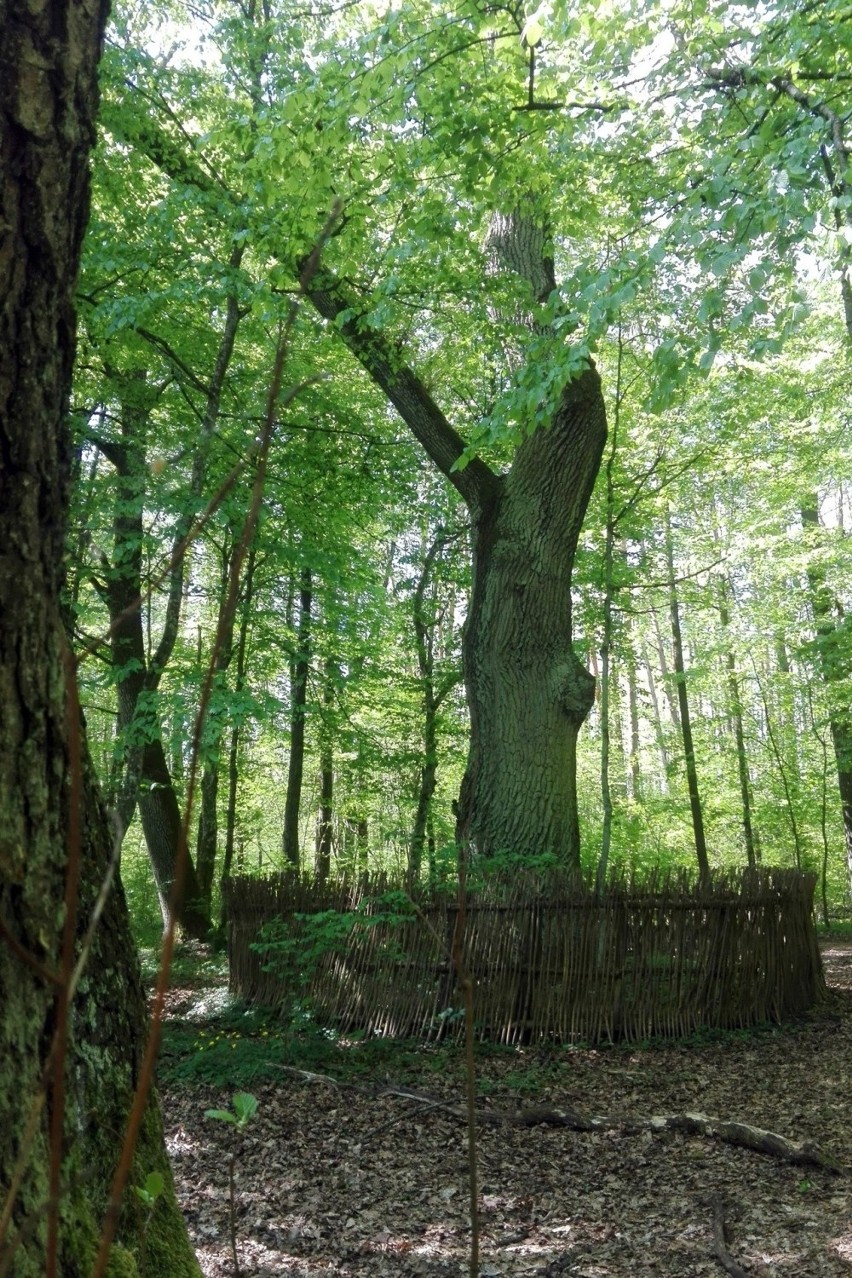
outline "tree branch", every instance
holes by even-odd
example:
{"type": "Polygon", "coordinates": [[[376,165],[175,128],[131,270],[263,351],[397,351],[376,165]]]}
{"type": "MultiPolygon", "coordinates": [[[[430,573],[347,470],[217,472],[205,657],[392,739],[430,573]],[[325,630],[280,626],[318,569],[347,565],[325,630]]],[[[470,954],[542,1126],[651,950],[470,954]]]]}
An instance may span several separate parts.
{"type": "Polygon", "coordinates": [[[356,299],[346,297],[339,282],[329,271],[319,270],[307,288],[307,295],[319,314],[336,325],[347,347],[389,399],[434,463],[460,494],[473,513],[486,508],[496,497],[500,483],[499,477],[479,458],[474,458],[462,469],[454,469],[465,453],[466,445],[415,373],[398,359],[391,342],[382,334],[369,330],[360,314],[356,299]]]}

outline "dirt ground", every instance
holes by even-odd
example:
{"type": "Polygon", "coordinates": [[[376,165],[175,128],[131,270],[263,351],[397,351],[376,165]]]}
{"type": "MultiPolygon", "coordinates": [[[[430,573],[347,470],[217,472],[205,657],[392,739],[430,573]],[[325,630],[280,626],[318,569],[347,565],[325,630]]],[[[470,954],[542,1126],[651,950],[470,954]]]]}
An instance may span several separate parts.
{"type": "MultiPolygon", "coordinates": [[[[825,1008],[795,1026],[713,1037],[701,1044],[560,1051],[531,1048],[487,1056],[479,1065],[479,1106],[508,1113],[538,1105],[613,1118],[604,1131],[578,1132],[551,1126],[482,1125],[478,1136],[481,1224],[480,1278],[569,1275],[585,1278],[687,1278],[728,1273],[753,1278],[835,1278],[852,1273],[852,1191],[849,1172],[793,1164],[713,1139],[669,1132],[625,1134],[615,1121],[695,1111],[768,1129],[796,1142],[811,1141],[838,1164],[852,1166],[848,1142],[852,1080],[852,944],[828,943],[822,952],[831,993],[825,1008]]],[[[391,1094],[392,1075],[345,1086],[282,1069],[279,1081],[252,1084],[259,1110],[243,1134],[204,1116],[205,1109],[228,1107],[234,1089],[172,1083],[161,1090],[179,1196],[206,1277],[233,1276],[228,1209],[228,1158],[236,1144],[235,1215],[240,1272],[245,1276],[459,1276],[469,1274],[469,1199],[465,1124],[456,1111],[464,1096],[459,1056],[423,1048],[422,1069],[407,1067],[404,1084],[421,1098],[391,1094]]],[[[199,992],[175,992],[175,1015],[184,1016],[199,992]]]]}

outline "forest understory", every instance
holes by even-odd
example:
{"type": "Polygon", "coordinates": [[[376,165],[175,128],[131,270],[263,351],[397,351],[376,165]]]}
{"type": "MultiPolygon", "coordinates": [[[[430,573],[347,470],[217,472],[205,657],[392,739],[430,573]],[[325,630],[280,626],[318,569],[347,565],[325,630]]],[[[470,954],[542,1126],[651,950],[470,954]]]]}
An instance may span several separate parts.
{"type": "MultiPolygon", "coordinates": [[[[687,1278],[717,1274],[833,1278],[852,1273],[852,1200],[847,1133],[852,1072],[852,942],[826,941],[823,952],[830,995],[825,1005],[797,1024],[659,1045],[569,1050],[536,1047],[482,1051],[478,1066],[481,1277],[574,1275],[578,1278],[687,1278]],[[842,1170],[794,1164],[713,1139],[670,1132],[625,1134],[624,1122],[695,1112],[771,1130],[793,1142],[811,1142],[842,1170]],[[613,1118],[603,1130],[583,1132],[511,1121],[537,1109],[613,1118]]],[[[246,1277],[296,1276],[466,1275],[469,1271],[469,1203],[462,1053],[451,1047],[357,1043],[294,1059],[291,1049],[276,1060],[274,1029],[249,1016],[242,1030],[220,987],[189,981],[172,989],[162,1086],[168,1141],[180,1198],[206,1278],[233,1276],[227,1162],[235,1150],[235,1223],[240,1272],[246,1277]],[[236,1090],[250,1091],[259,1101],[257,1113],[243,1132],[204,1115],[209,1108],[228,1108],[236,1090]]]]}

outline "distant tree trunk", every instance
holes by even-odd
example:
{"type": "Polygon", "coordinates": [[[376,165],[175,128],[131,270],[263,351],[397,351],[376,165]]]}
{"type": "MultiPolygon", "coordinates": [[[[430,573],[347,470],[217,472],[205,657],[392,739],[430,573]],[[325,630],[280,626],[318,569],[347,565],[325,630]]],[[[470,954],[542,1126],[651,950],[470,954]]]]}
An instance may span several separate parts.
{"type": "Polygon", "coordinates": [[[618,445],[618,435],[620,420],[622,349],[621,336],[619,332],[618,368],[616,391],[616,405],[610,447],[605,470],[606,519],[603,570],[603,631],[600,652],[601,663],[599,685],[601,736],[600,772],[603,815],[600,850],[596,875],[596,891],[601,894],[605,886],[610,854],[613,810],[610,779],[610,662],[613,640],[614,559],[616,527],[614,468],[618,445]]]}
{"type": "Polygon", "coordinates": [[[661,625],[656,608],[652,608],[652,617],[654,628],[660,672],[672,722],[677,732],[681,734],[681,726],[676,678],[673,680],[668,667],[661,625]]]}
{"type": "MultiPolygon", "coordinates": [[[[235,841],[237,796],[239,777],[239,755],[241,712],[234,719],[230,737],[228,756],[228,794],[226,812],[225,844],[220,881],[224,882],[230,875],[233,862],[235,841]]],[[[246,565],[237,648],[237,657],[234,692],[238,699],[245,686],[246,654],[249,627],[253,601],[254,577],[257,550],[253,544],[249,552],[246,565]]],[[[227,910],[223,891],[218,932],[223,937],[227,926],[227,910]]]]}
{"type": "Polygon", "coordinates": [[[709,878],[709,864],[707,852],[702,809],[699,792],[687,691],[679,606],[677,593],[670,519],[666,509],[665,543],[673,649],[673,662],[677,689],[681,729],[696,852],[700,877],[709,878]]]}
{"type": "MultiPolygon", "coordinates": [[[[840,603],[828,588],[824,572],[812,558],[807,569],[811,605],[817,637],[817,662],[826,691],[829,708],[829,726],[834,752],[843,822],[849,890],[852,896],[852,718],[846,697],[841,700],[837,690],[847,684],[852,668],[852,655],[849,634],[840,603]]],[[[813,499],[800,510],[804,530],[815,543],[820,529],[818,500],[815,494],[813,499]]]]}
{"type": "Polygon", "coordinates": [[[735,656],[730,638],[730,615],[728,605],[728,585],[722,578],[719,588],[719,609],[720,619],[725,638],[729,709],[734,729],[742,808],[743,835],[747,861],[750,868],[756,868],[757,854],[753,831],[751,786],[745,742],[742,703],[735,656]]]}
{"type": "Polygon", "coordinates": [[[320,733],[320,803],[316,835],[316,874],[322,880],[330,875],[333,844],[334,754],[334,739],[332,719],[339,669],[333,658],[326,658],[323,693],[323,716],[320,733]]]}
{"type": "Polygon", "coordinates": [[[629,633],[627,639],[627,673],[630,733],[629,769],[630,789],[631,797],[636,801],[641,800],[642,782],[640,752],[640,724],[637,682],[637,665],[629,633]]]}
{"type": "Polygon", "coordinates": [[[437,869],[436,846],[436,841],[433,815],[430,813],[427,824],[427,856],[429,883],[432,887],[437,883],[438,875],[437,869]]]}
{"type": "Polygon", "coordinates": [[[357,851],[358,867],[361,872],[366,872],[369,867],[369,826],[368,819],[362,816],[358,818],[356,827],[357,837],[357,851]]]}
{"type": "MultiPolygon", "coordinates": [[[[221,748],[223,735],[212,713],[208,718],[207,728],[213,732],[213,739],[207,741],[200,787],[199,817],[196,847],[196,868],[200,891],[207,916],[212,918],[212,892],[218,843],[218,804],[221,748]]],[[[235,612],[228,616],[226,608],[231,560],[234,546],[228,541],[222,553],[219,589],[219,616],[215,633],[220,636],[219,646],[215,654],[214,686],[223,692],[226,675],[232,658],[235,612]]]]}
{"type": "MultiPolygon", "coordinates": [[[[599,467],[606,435],[606,418],[599,376],[591,365],[563,387],[545,429],[534,430],[519,446],[509,471],[498,475],[478,456],[459,467],[467,446],[414,372],[402,363],[389,340],[360,322],[359,307],[335,278],[321,268],[310,287],[310,296],[321,315],[337,321],[340,335],[399,412],[430,457],[466,501],[472,520],[473,568],[471,599],[464,631],[463,658],[471,728],[468,761],[459,799],[457,838],[476,855],[487,857],[506,852],[529,858],[551,853],[567,866],[578,869],[580,852],[576,780],[576,736],[594,700],[594,681],[572,650],[571,578],[578,536],[599,467]]],[[[523,278],[531,304],[542,302],[553,287],[553,262],[545,224],[536,214],[520,209],[493,217],[488,248],[503,269],[523,278]]],[[[553,359],[564,359],[564,342],[554,338],[553,359]]]]}
{"type": "Polygon", "coordinates": [[[790,826],[791,834],[793,840],[796,868],[801,870],[804,862],[804,844],[799,831],[794,794],[788,777],[782,749],[778,741],[772,720],[769,702],[755,664],[754,674],[764,711],[767,735],[783,787],[785,799],[785,809],[790,826]]]}
{"type": "MultiPolygon", "coordinates": [[[[107,5],[73,0],[3,0],[0,4],[0,226],[0,742],[0,1179],[5,1217],[0,1238],[0,1271],[18,1278],[90,1275],[127,1115],[137,1083],[146,1028],[145,1001],[121,884],[108,894],[77,991],[68,983],[112,857],[112,834],[89,760],[82,722],[68,691],[74,673],[60,607],[72,453],[68,408],[75,339],[74,292],[89,204],[88,156],[94,141],[98,66],[107,5]],[[53,1065],[52,1052],[62,1023],[69,1031],[53,1065]]],[[[164,1190],[148,1223],[146,1246],[148,1272],[190,1278],[199,1274],[175,1199],[157,1102],[148,1101],[130,1179],[139,1185],[151,1172],[162,1174],[164,1190]]],[[[130,1191],[123,1201],[110,1273],[137,1273],[145,1211],[130,1191]]]]}
{"type": "Polygon", "coordinates": [[[299,818],[304,768],[306,703],[311,650],[311,618],[313,595],[311,568],[304,566],[301,573],[299,617],[296,648],[291,665],[290,755],[282,841],[284,860],[296,868],[300,865],[301,855],[299,831],[299,818]]]}
{"type": "Polygon", "coordinates": [[[664,730],[654,674],[646,651],[643,644],[642,658],[646,674],[654,717],[654,726],[661,767],[663,794],[668,792],[668,779],[669,763],[664,730]]]}
{"type": "Polygon", "coordinates": [[[437,739],[438,712],[443,701],[458,681],[455,675],[444,681],[440,690],[435,687],[435,660],[434,647],[437,624],[434,606],[427,609],[427,595],[437,561],[446,545],[447,536],[439,531],[427,551],[415,591],[413,617],[423,712],[422,734],[423,760],[420,771],[417,803],[409,848],[408,875],[411,882],[417,882],[420,877],[430,813],[430,805],[436,787],[438,758],[437,739]]]}

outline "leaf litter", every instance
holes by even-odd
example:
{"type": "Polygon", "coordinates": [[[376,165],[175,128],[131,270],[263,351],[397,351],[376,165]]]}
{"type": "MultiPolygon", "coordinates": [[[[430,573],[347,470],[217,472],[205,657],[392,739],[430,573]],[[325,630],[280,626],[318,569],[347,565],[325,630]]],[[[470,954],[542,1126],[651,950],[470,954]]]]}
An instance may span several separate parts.
{"type": "MultiPolygon", "coordinates": [[[[612,1116],[612,1128],[585,1132],[550,1126],[483,1122],[478,1131],[481,1278],[639,1278],[697,1278],[726,1272],[715,1248],[718,1238],[733,1272],[756,1278],[835,1278],[852,1273],[852,1190],[848,1172],[798,1166],[710,1139],[671,1131],[625,1133],[620,1122],[694,1111],[756,1125],[798,1142],[811,1140],[846,1169],[852,1088],[852,944],[832,941],[822,950],[831,994],[827,1004],[793,1026],[709,1037],[706,1041],[595,1049],[530,1048],[484,1054],[478,1066],[478,1105],[485,1111],[554,1110],[612,1116]]],[[[177,1190],[205,1278],[231,1278],[227,1163],[236,1141],[236,1228],[241,1274],[255,1278],[432,1278],[468,1275],[469,1199],[465,1126],[457,1112],[465,1097],[461,1053],[425,1047],[405,1057],[404,1087],[391,1075],[350,1083],[282,1066],[279,1077],[251,1084],[259,1109],[243,1131],[205,1117],[205,1109],[229,1110],[236,1087],[213,1087],[172,1080],[160,1087],[177,1190]]],[[[179,1022],[198,1016],[199,990],[172,991],[172,1015],[179,1022]]]]}

